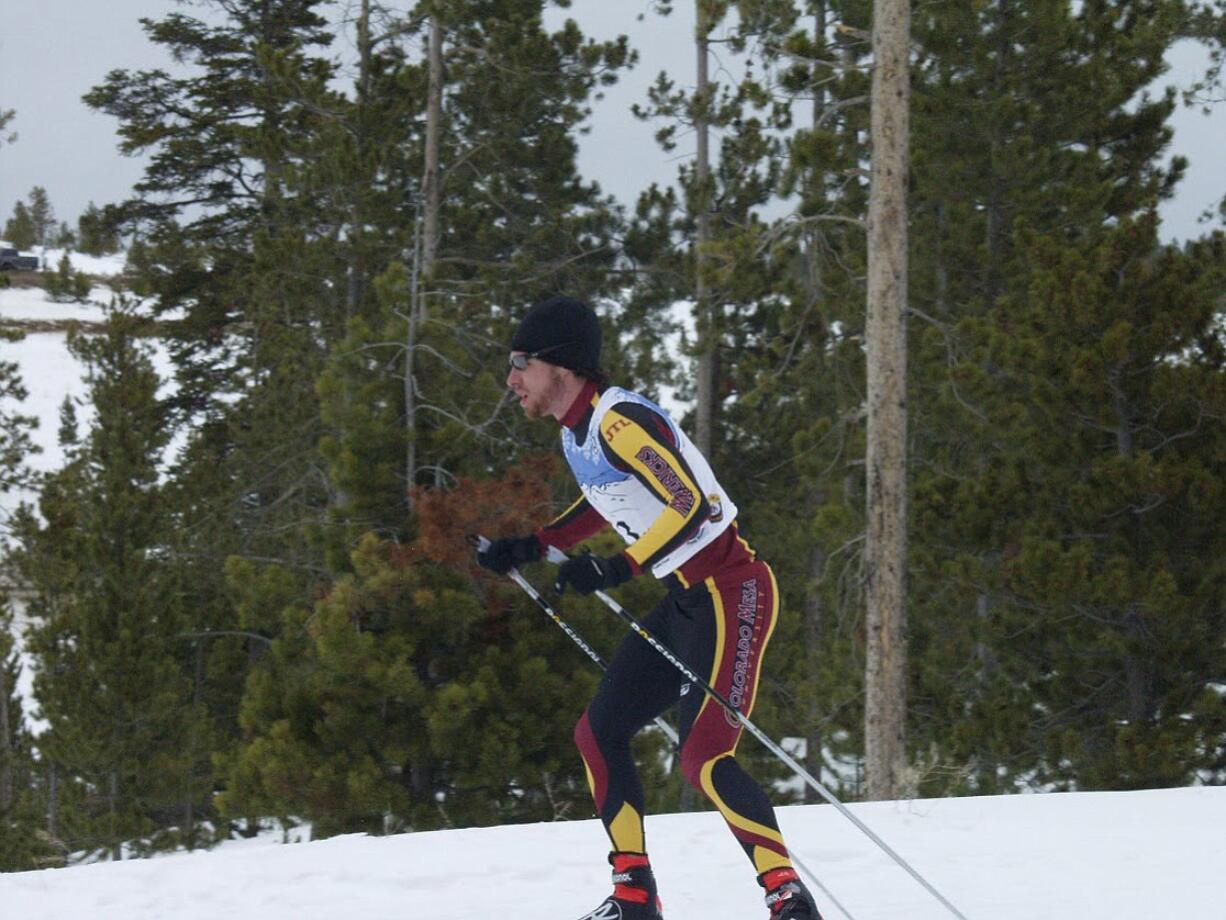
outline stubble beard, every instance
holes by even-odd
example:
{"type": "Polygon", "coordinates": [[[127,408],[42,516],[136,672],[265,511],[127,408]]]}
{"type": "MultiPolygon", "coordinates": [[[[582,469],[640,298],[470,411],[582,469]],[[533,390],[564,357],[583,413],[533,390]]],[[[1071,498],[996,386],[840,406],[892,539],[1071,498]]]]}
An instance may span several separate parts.
{"type": "Polygon", "coordinates": [[[564,387],[561,373],[554,371],[550,374],[549,382],[541,392],[529,395],[528,399],[523,403],[523,409],[527,418],[535,420],[553,414],[553,408],[561,397],[564,387]]]}

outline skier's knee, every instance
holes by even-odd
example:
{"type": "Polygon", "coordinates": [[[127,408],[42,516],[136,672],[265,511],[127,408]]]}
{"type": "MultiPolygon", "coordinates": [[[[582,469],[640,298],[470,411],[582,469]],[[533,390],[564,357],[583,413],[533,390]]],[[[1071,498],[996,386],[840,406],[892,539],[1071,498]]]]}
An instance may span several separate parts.
{"type": "Polygon", "coordinates": [[[684,745],[680,753],[680,765],[682,774],[687,783],[700,791],[704,791],[702,781],[704,770],[707,764],[718,758],[718,754],[714,755],[703,746],[691,743],[684,745]]]}

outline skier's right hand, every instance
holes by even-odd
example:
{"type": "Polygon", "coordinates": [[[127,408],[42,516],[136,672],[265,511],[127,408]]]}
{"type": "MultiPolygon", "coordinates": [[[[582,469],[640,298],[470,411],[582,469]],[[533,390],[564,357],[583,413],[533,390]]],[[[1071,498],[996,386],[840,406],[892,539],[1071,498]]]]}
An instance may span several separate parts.
{"type": "Polygon", "coordinates": [[[534,534],[529,536],[504,538],[491,541],[486,548],[477,552],[477,562],[482,567],[501,574],[505,574],[515,567],[538,560],[542,555],[540,542],[534,534]]]}

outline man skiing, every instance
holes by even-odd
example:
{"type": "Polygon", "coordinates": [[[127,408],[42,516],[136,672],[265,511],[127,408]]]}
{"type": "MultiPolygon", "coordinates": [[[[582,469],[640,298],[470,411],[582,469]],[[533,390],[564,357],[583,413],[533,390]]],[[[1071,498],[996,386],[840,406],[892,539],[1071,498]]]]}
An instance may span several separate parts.
{"type": "MultiPolygon", "coordinates": [[[[541,558],[545,545],[568,549],[609,525],[629,544],[623,552],[609,557],[575,555],[558,568],[555,589],[583,594],[614,587],[648,570],[667,584],[668,595],[642,622],[747,717],[755,699],[762,656],[777,621],[778,599],[774,575],[738,532],[735,506],[691,441],[659,406],[638,394],[609,385],[599,368],[602,337],[595,311],[576,299],[557,297],[537,303],[526,313],[513,336],[507,385],[529,418],[552,416],[561,424],[562,449],[583,495],[563,513],[532,534],[495,540],[477,556],[480,565],[500,573],[541,558]]],[[[712,699],[686,684],[681,673],[639,637],[632,634],[621,642],[573,735],[586,769],[597,812],[612,843],[613,893],[582,920],[656,920],[663,917],[644,837],[644,795],[630,750],[633,735],[680,700],[680,762],[684,777],[714,803],[753,865],[772,920],[822,920],[813,899],[796,874],[766,793],[734,760],[742,725],[712,699]]]]}

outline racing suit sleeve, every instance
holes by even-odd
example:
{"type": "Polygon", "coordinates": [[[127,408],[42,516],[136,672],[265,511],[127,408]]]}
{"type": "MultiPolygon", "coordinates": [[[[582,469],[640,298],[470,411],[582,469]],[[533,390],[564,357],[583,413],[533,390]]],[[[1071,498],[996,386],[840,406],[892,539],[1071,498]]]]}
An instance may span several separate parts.
{"type": "Polygon", "coordinates": [[[542,547],[554,546],[562,550],[568,549],[598,532],[607,525],[606,520],[590,505],[585,497],[581,497],[556,518],[536,531],[536,536],[542,547]]]}
{"type": "Polygon", "coordinates": [[[709,504],[697,483],[697,479],[674,441],[671,427],[660,414],[638,403],[624,402],[612,406],[603,418],[599,435],[606,457],[617,467],[631,474],[662,502],[662,510],[646,531],[637,537],[624,551],[636,575],[649,568],[691,538],[710,513],[709,504]]]}

